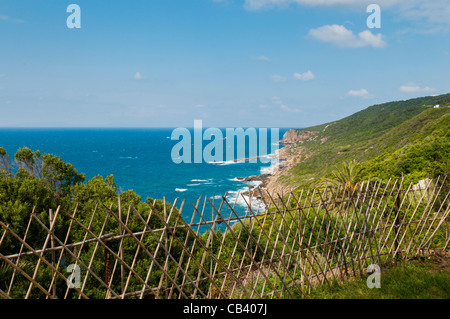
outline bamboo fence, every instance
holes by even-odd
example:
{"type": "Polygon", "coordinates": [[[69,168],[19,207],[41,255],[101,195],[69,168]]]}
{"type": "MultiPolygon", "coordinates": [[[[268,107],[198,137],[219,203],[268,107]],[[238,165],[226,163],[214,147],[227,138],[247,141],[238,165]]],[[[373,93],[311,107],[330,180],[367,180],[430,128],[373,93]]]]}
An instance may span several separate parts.
{"type": "Polygon", "coordinates": [[[0,298],[12,299],[104,299],[146,298],[165,299],[297,298],[320,284],[338,283],[356,276],[367,276],[368,265],[386,265],[395,260],[402,260],[441,251],[448,251],[449,239],[449,190],[444,188],[445,179],[428,180],[424,185],[405,185],[403,180],[370,181],[351,188],[333,187],[297,190],[282,194],[270,194],[257,188],[241,196],[248,203],[244,210],[226,195],[220,197],[201,197],[189,206],[183,200],[179,206],[176,199],[170,206],[165,200],[158,206],[155,201],[142,210],[130,205],[123,207],[120,197],[116,205],[104,206],[99,204],[88,214],[80,215],[78,206],[72,211],[66,211],[61,207],[49,211],[48,220],[42,220],[33,209],[24,234],[18,234],[0,219],[0,298]],[[264,202],[264,209],[253,209],[255,200],[264,202]],[[5,254],[6,242],[15,251],[5,254]],[[36,233],[43,235],[36,239],[36,233]]]}

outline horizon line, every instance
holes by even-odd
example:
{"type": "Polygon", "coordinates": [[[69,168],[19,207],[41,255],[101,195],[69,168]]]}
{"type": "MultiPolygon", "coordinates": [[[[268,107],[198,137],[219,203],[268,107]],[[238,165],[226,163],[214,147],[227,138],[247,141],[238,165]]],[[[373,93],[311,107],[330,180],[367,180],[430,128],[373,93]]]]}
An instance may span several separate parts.
{"type": "MultiPolygon", "coordinates": [[[[1,127],[0,125],[0,130],[17,129],[167,129],[186,128],[190,128],[194,129],[194,126],[172,126],[174,127],[165,126],[157,127],[159,126],[151,127],[124,127],[120,126],[114,127],[115,126],[101,127],[96,127],[94,126],[90,127],[79,126],[81,127],[76,126],[64,127],[51,127],[53,126],[45,127],[35,127],[31,126],[23,127],[19,126],[15,127],[1,127]]],[[[202,128],[213,128],[213,127],[221,129],[228,128],[268,128],[291,129],[301,129],[301,127],[294,127],[288,126],[284,127],[276,126],[261,126],[257,127],[253,126],[233,126],[235,127],[229,126],[205,126],[202,128]]]]}

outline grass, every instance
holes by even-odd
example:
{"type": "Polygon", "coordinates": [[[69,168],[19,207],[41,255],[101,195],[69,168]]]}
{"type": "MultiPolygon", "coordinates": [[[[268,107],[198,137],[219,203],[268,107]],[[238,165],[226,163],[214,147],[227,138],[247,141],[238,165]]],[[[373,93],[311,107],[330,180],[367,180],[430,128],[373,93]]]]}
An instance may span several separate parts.
{"type": "Polygon", "coordinates": [[[381,288],[367,288],[367,276],[346,282],[340,285],[335,282],[330,286],[323,285],[316,288],[305,298],[310,299],[450,299],[450,268],[449,257],[438,260],[430,260],[426,259],[403,262],[391,267],[381,269],[381,288]]]}

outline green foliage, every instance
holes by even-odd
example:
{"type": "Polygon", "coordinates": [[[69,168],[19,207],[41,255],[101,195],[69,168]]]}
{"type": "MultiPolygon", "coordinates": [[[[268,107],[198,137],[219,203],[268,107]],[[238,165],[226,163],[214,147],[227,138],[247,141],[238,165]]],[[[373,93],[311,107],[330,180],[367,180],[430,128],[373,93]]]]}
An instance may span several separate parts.
{"type": "Polygon", "coordinates": [[[3,147],[0,147],[0,175],[6,174],[4,175],[12,176],[12,169],[10,160],[6,151],[3,147]]]}
{"type": "MultiPolygon", "coordinates": [[[[77,219],[86,227],[90,224],[89,237],[93,234],[117,234],[119,227],[118,216],[112,216],[112,212],[118,212],[119,199],[118,188],[112,175],[106,177],[96,176],[85,182],[85,174],[80,174],[70,163],[66,163],[59,157],[24,148],[19,149],[14,157],[15,162],[11,163],[5,150],[0,147],[0,187],[0,220],[11,228],[20,237],[24,237],[32,211],[44,224],[48,225],[50,208],[55,215],[58,206],[62,207],[53,230],[59,239],[64,239],[71,221],[69,217],[77,206],[77,219]],[[5,168],[14,167],[10,174],[5,168]],[[95,218],[90,221],[95,211],[95,218]]],[[[132,189],[119,194],[122,207],[122,222],[127,221],[126,233],[142,231],[146,225],[152,229],[160,229],[166,226],[160,218],[166,218],[170,227],[178,222],[179,212],[171,204],[159,199],[147,198],[145,203],[132,189]]],[[[176,265],[172,259],[167,259],[164,248],[159,245],[160,237],[148,235],[143,241],[139,251],[135,271],[145,278],[149,267],[153,264],[154,270],[147,284],[153,287],[158,286],[162,273],[153,263],[150,254],[154,252],[159,263],[163,265],[167,262],[170,275],[175,277],[176,265]]],[[[30,224],[26,242],[31,246],[39,248],[43,246],[47,233],[34,219],[30,224]]],[[[188,229],[177,229],[175,238],[169,231],[164,240],[171,241],[171,255],[178,260],[182,254],[181,243],[185,242],[188,229]]],[[[92,298],[105,298],[105,288],[98,286],[98,281],[90,276],[86,284],[85,294],[92,298]]],[[[137,242],[131,238],[125,238],[122,242],[125,261],[131,265],[138,246],[137,242]]],[[[21,245],[14,237],[7,235],[1,244],[2,254],[8,255],[18,253],[21,245]]],[[[92,265],[95,272],[104,277],[105,263],[103,257],[105,248],[99,247],[103,252],[97,252],[92,265]]],[[[72,227],[67,243],[83,242],[87,231],[82,227],[72,227]]],[[[10,282],[12,268],[0,263],[0,289],[10,282]]],[[[38,282],[50,282],[52,275],[51,269],[47,267],[40,267],[37,277],[38,282]]],[[[96,245],[86,245],[81,254],[81,260],[90,260],[96,245]]],[[[27,291],[27,281],[16,280],[14,292],[20,295],[27,291]]],[[[62,265],[67,266],[75,261],[72,255],[56,252],[56,258],[61,257],[62,265]]],[[[36,260],[23,257],[24,270],[29,268],[28,273],[32,275],[36,260]]],[[[57,295],[62,298],[66,292],[66,284],[57,278],[57,295]]],[[[143,283],[134,277],[129,284],[129,290],[136,291],[142,288],[143,283]]],[[[110,250],[119,251],[119,240],[110,243],[110,250]]],[[[42,298],[42,292],[34,288],[31,298],[42,298]]],[[[121,283],[115,279],[111,284],[116,291],[120,290],[121,283]]],[[[190,270],[192,278],[196,278],[198,269],[195,265],[190,270]]],[[[68,298],[78,298],[78,294],[71,289],[68,298]]],[[[201,250],[198,246],[193,254],[202,255],[201,250]]],[[[188,245],[192,245],[192,237],[186,241],[188,245]]],[[[184,264],[189,260],[185,257],[184,264]]]]}
{"type": "Polygon", "coordinates": [[[446,135],[435,133],[423,139],[423,140],[408,144],[395,152],[387,153],[365,162],[362,169],[366,176],[377,176],[381,178],[394,177],[401,177],[402,174],[407,175],[414,175],[416,180],[428,177],[436,177],[440,175],[444,175],[450,171],[450,139],[446,135]]]}
{"type": "Polygon", "coordinates": [[[316,132],[316,134],[292,146],[295,154],[298,147],[302,148],[299,164],[295,165],[281,180],[285,184],[293,186],[316,184],[321,178],[331,178],[341,163],[356,161],[360,164],[362,181],[371,178],[383,178],[402,175],[416,182],[421,178],[428,177],[442,176],[449,172],[450,108],[450,94],[440,96],[427,97],[403,101],[387,103],[373,106],[338,121],[299,130],[316,132]],[[436,104],[442,105],[437,109],[432,108],[436,104]]]}
{"type": "MultiPolygon", "coordinates": [[[[0,287],[3,291],[7,291],[9,287],[10,282],[14,272],[14,268],[13,268],[6,263],[7,262],[0,261],[0,287]]],[[[26,272],[28,273],[32,273],[33,269],[33,265],[29,262],[22,260],[20,260],[18,266],[26,272]]],[[[17,280],[19,284],[26,283],[27,283],[27,280],[22,276],[17,276],[17,280]]]]}
{"type": "Polygon", "coordinates": [[[336,166],[336,167],[331,173],[331,177],[326,177],[322,179],[322,185],[326,184],[333,187],[338,187],[343,190],[352,192],[356,190],[359,186],[361,181],[361,176],[360,169],[356,160],[344,162],[336,166]]]}
{"type": "Polygon", "coordinates": [[[44,180],[49,184],[51,190],[59,195],[65,195],[69,190],[70,186],[80,184],[85,180],[85,174],[78,174],[77,170],[69,163],[65,163],[61,158],[54,155],[46,154],[42,158],[43,166],[42,168],[44,180]]]}

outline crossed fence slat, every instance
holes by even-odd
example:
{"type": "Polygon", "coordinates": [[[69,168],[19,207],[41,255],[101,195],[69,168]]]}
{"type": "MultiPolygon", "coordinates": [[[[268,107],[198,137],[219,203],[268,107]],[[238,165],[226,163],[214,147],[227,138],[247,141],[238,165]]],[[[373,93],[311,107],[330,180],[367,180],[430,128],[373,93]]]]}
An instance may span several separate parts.
{"type": "Polygon", "coordinates": [[[116,209],[99,204],[90,212],[82,216],[78,204],[71,214],[59,206],[46,224],[32,210],[24,234],[20,235],[0,219],[0,298],[102,298],[113,299],[136,298],[294,298],[308,292],[319,284],[329,284],[333,281],[341,282],[352,276],[363,276],[366,268],[371,264],[385,265],[395,259],[405,259],[439,250],[447,251],[449,241],[449,191],[444,188],[447,176],[428,182],[423,189],[412,184],[405,185],[404,180],[368,181],[352,189],[344,187],[330,187],[292,191],[285,194],[270,194],[259,189],[241,195],[247,205],[242,209],[225,194],[217,204],[214,198],[200,197],[193,207],[192,216],[187,214],[184,200],[178,208],[176,199],[168,210],[165,198],[162,208],[157,209],[156,199],[143,210],[130,205],[124,207],[120,197],[116,209]],[[79,268],[80,286],[67,284],[77,272],[67,273],[68,261],[79,268]],[[31,229],[40,229],[44,235],[40,241],[32,240],[31,229]],[[253,210],[252,202],[258,195],[266,208],[253,210]],[[56,224],[62,222],[63,226],[56,235],[56,224]],[[7,242],[10,253],[5,254],[7,242]],[[19,248],[11,253],[11,246],[19,248]],[[211,208],[211,217],[206,216],[211,208]]]}

